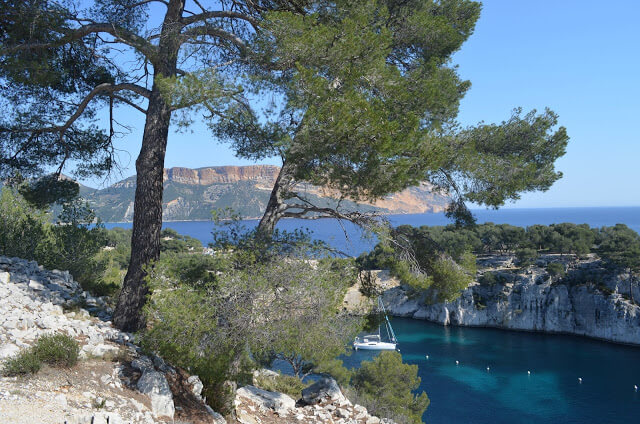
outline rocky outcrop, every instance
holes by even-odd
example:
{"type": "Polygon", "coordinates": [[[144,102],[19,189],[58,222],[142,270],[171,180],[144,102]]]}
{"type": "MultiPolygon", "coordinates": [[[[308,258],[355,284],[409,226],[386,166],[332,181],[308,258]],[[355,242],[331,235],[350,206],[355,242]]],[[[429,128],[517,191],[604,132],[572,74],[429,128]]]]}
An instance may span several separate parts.
{"type": "Polygon", "coordinates": [[[368,413],[367,409],[361,405],[353,404],[343,395],[336,381],[330,378],[323,378],[303,391],[302,398],[296,403],[291,397],[275,392],[271,392],[251,386],[246,386],[238,390],[235,401],[237,421],[244,424],[290,424],[307,423],[318,424],[323,423],[346,424],[394,424],[393,420],[381,419],[368,413]]]}
{"type": "Polygon", "coordinates": [[[224,166],[193,169],[177,167],[165,169],[163,177],[165,181],[173,181],[184,184],[195,185],[208,185],[224,183],[234,183],[240,181],[250,181],[263,182],[272,185],[275,181],[279,172],[280,167],[272,165],[254,165],[252,166],[224,166]]]}
{"type": "MultiPolygon", "coordinates": [[[[203,384],[198,377],[171,366],[158,356],[144,355],[139,347],[132,342],[133,336],[115,329],[109,320],[111,312],[105,298],[91,296],[66,272],[46,270],[36,263],[16,258],[0,257],[0,363],[32,345],[42,334],[63,333],[75,338],[81,347],[81,360],[71,370],[46,367],[30,377],[0,377],[0,423],[23,424],[144,424],[166,423],[199,424],[262,424],[311,423],[362,424],[393,423],[370,415],[364,407],[352,404],[342,393],[334,379],[323,379],[300,395],[309,402],[298,402],[286,394],[264,390],[253,386],[246,386],[237,390],[235,401],[236,419],[225,419],[210,408],[202,398],[203,384]]],[[[256,375],[279,376],[273,372],[261,370],[256,375]]]]}
{"type": "Polygon", "coordinates": [[[428,293],[416,294],[398,283],[384,292],[383,299],[388,310],[393,315],[427,320],[445,325],[488,327],[581,335],[616,342],[640,345],[640,308],[626,299],[628,292],[627,275],[609,272],[595,255],[583,261],[569,256],[550,255],[541,258],[536,265],[523,270],[512,268],[513,257],[492,257],[480,262],[480,278],[466,289],[456,301],[427,305],[428,293]],[[568,271],[566,277],[551,277],[545,270],[546,263],[554,261],[563,263],[568,271]],[[491,281],[481,276],[488,272],[494,273],[491,281]]]}
{"type": "Polygon", "coordinates": [[[71,369],[45,368],[32,377],[0,377],[0,421],[15,424],[50,423],[103,424],[148,424],[178,421],[202,424],[224,422],[221,417],[208,408],[200,396],[202,384],[196,376],[188,376],[164,363],[160,357],[150,358],[141,354],[139,347],[132,343],[132,335],[115,329],[110,322],[111,309],[104,298],[90,296],[67,272],[46,270],[34,262],[13,258],[0,257],[0,362],[31,346],[40,336],[52,333],[63,333],[75,338],[79,344],[81,361],[71,369]]]}

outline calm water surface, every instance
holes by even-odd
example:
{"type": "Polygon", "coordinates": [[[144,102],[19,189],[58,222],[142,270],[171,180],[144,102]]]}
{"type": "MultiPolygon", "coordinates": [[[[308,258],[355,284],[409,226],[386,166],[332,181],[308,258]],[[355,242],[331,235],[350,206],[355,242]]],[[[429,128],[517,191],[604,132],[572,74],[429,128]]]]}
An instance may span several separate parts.
{"type": "MultiPolygon", "coordinates": [[[[623,223],[640,233],[640,207],[617,207],[603,208],[565,208],[529,209],[473,210],[479,223],[492,222],[499,224],[504,223],[524,227],[536,224],[548,224],[568,222],[579,224],[586,223],[593,227],[610,226],[619,223],[623,223]]],[[[278,228],[284,230],[292,230],[298,228],[308,228],[315,238],[325,241],[349,255],[356,256],[373,248],[376,243],[374,239],[364,238],[361,230],[350,223],[344,223],[342,227],[332,220],[320,220],[312,221],[296,219],[285,219],[278,222],[278,228]]],[[[214,226],[212,222],[205,221],[195,222],[165,222],[162,227],[174,229],[180,233],[199,239],[206,245],[213,240],[211,233],[214,226]]],[[[394,226],[405,224],[416,226],[429,225],[446,225],[451,222],[441,213],[393,215],[387,217],[394,226]]],[[[119,227],[130,228],[132,223],[108,223],[107,228],[119,227]]],[[[245,224],[249,229],[257,226],[258,220],[245,220],[245,224]]]]}
{"type": "MultiPolygon", "coordinates": [[[[573,336],[518,332],[479,328],[446,327],[418,320],[394,318],[392,324],[398,338],[403,360],[418,365],[421,382],[420,390],[426,391],[432,403],[423,417],[427,424],[576,423],[640,423],[640,393],[633,389],[634,384],[640,385],[640,348],[613,344],[573,336]],[[582,384],[577,383],[580,376],[583,380],[582,384]]],[[[374,352],[358,351],[344,360],[350,368],[375,356],[374,352]]]]}

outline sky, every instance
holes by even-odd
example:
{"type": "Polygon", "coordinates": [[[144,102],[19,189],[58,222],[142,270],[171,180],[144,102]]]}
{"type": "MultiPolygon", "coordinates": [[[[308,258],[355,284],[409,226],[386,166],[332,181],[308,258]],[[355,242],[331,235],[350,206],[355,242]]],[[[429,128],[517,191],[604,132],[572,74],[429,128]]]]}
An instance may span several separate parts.
{"type": "MultiPolygon", "coordinates": [[[[525,193],[521,199],[505,206],[520,208],[605,206],[640,206],[640,133],[636,125],[640,122],[640,34],[636,20],[640,13],[640,0],[612,0],[607,2],[588,0],[486,0],[474,33],[453,58],[461,76],[471,81],[472,87],[461,103],[459,119],[462,124],[471,125],[480,122],[499,122],[509,118],[514,108],[543,110],[547,106],[558,114],[560,125],[565,126],[570,137],[566,155],[557,161],[557,168],[564,175],[547,193],[525,193]]],[[[257,162],[238,159],[226,145],[217,142],[203,124],[197,123],[184,133],[172,132],[169,137],[165,166],[199,167],[229,165],[249,165],[257,162]]],[[[108,180],[88,180],[86,184],[95,187],[102,187],[135,173],[135,159],[139,150],[144,122],[143,115],[132,111],[122,118],[132,126],[132,132],[117,142],[122,171],[108,180]]],[[[280,165],[276,158],[258,162],[280,165]]]]}

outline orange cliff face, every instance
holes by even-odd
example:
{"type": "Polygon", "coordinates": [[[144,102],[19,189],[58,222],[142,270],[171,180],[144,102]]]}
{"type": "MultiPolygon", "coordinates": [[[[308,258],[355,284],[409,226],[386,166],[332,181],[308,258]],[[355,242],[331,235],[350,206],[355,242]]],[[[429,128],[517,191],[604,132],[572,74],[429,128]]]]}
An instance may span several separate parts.
{"type": "Polygon", "coordinates": [[[178,167],[164,169],[164,181],[169,180],[184,184],[197,185],[209,185],[219,183],[232,183],[240,181],[253,181],[274,184],[280,168],[274,165],[253,165],[251,166],[228,166],[212,167],[193,169],[178,167]]]}

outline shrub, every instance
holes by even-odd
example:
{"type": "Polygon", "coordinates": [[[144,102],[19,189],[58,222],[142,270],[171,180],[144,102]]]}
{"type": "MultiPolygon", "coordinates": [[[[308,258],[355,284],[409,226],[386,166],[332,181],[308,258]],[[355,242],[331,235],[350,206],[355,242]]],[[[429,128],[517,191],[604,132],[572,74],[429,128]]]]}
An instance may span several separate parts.
{"type": "Polygon", "coordinates": [[[298,377],[279,374],[277,376],[261,375],[256,378],[255,385],[260,388],[268,391],[285,393],[295,399],[300,399],[302,390],[310,385],[310,384],[302,382],[298,377]]]}
{"type": "Polygon", "coordinates": [[[520,267],[527,267],[533,264],[539,255],[535,249],[527,248],[517,249],[516,254],[517,262],[520,267]]]}
{"type": "Polygon", "coordinates": [[[487,271],[479,277],[478,281],[481,285],[492,286],[496,284],[497,282],[497,278],[495,273],[493,272],[487,271]]]}
{"type": "Polygon", "coordinates": [[[42,362],[32,349],[27,349],[8,359],[3,363],[2,374],[4,376],[17,376],[36,373],[42,368],[42,362]]]}
{"type": "Polygon", "coordinates": [[[42,362],[53,366],[62,367],[70,367],[76,364],[78,360],[79,350],[79,344],[71,337],[64,334],[55,334],[53,335],[45,335],[38,339],[32,349],[36,357],[42,362]]]}
{"type": "Polygon", "coordinates": [[[418,424],[422,423],[422,417],[430,402],[425,392],[418,395],[413,393],[419,386],[421,380],[417,375],[418,365],[403,364],[401,354],[395,352],[383,352],[372,361],[363,361],[360,368],[355,372],[353,378],[353,387],[355,391],[355,400],[367,408],[371,414],[392,419],[399,423],[405,423],[418,424]]]}
{"type": "Polygon", "coordinates": [[[558,262],[552,262],[547,265],[546,270],[551,276],[565,276],[566,272],[565,268],[563,264],[558,262]]]}

